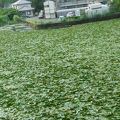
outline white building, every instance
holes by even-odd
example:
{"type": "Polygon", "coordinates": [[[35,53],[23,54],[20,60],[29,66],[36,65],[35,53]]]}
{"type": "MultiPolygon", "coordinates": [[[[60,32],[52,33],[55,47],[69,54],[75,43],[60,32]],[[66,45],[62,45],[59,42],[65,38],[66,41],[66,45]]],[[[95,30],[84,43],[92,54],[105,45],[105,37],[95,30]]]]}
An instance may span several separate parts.
{"type": "Polygon", "coordinates": [[[110,6],[99,3],[92,3],[94,4],[89,4],[88,7],[89,8],[85,11],[89,18],[90,17],[94,17],[96,15],[103,15],[109,12],[109,7],[110,6]]]}
{"type": "Polygon", "coordinates": [[[45,18],[56,18],[56,9],[55,2],[50,0],[48,0],[44,2],[44,6],[45,18]]]}
{"type": "Polygon", "coordinates": [[[73,13],[75,15],[79,15],[79,17],[81,13],[85,14],[84,13],[86,9],[88,9],[90,3],[94,3],[99,2],[97,3],[102,3],[107,0],[46,0],[44,3],[45,18],[55,18],[56,16],[58,17],[63,16],[67,16],[68,13],[73,13]]]}
{"type": "Polygon", "coordinates": [[[33,17],[33,10],[35,9],[31,7],[31,2],[26,0],[18,0],[18,1],[12,4],[12,8],[17,9],[19,11],[23,14],[23,16],[33,17]]]}

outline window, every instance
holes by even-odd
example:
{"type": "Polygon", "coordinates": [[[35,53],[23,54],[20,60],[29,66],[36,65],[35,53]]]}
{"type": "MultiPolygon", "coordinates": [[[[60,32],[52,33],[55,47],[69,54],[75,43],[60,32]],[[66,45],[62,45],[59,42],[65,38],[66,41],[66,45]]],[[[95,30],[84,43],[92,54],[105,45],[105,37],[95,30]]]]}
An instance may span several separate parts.
{"type": "Polygon", "coordinates": [[[27,15],[31,15],[31,11],[27,11],[27,15]]]}

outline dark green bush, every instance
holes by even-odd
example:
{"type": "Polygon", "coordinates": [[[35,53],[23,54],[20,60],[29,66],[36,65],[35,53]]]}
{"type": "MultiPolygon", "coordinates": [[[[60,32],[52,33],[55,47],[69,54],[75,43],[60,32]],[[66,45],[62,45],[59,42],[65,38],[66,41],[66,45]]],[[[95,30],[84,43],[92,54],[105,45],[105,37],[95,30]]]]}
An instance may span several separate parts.
{"type": "Polygon", "coordinates": [[[74,25],[87,23],[99,21],[110,20],[111,19],[120,18],[120,13],[107,13],[109,14],[99,15],[94,16],[96,17],[91,18],[87,17],[87,16],[83,18],[78,19],[80,18],[76,19],[78,20],[67,21],[67,18],[66,18],[62,21],[58,23],[54,23],[40,24],[35,25],[34,23],[30,23],[28,22],[29,25],[35,29],[42,29],[53,28],[57,28],[68,27],[74,25]]]}
{"type": "Polygon", "coordinates": [[[9,8],[11,9],[0,9],[0,26],[7,24],[7,23],[15,21],[13,19],[15,15],[19,17],[20,17],[20,14],[17,10],[13,9],[9,8]]]}
{"type": "Polygon", "coordinates": [[[16,15],[20,14],[19,15],[21,14],[15,9],[10,8],[8,9],[3,8],[1,9],[0,10],[0,15],[4,15],[12,13],[13,14],[18,14],[16,15]]]}
{"type": "Polygon", "coordinates": [[[21,16],[15,15],[13,17],[13,21],[16,22],[21,22],[22,21],[20,17],[21,16]]]}
{"type": "Polygon", "coordinates": [[[111,3],[111,12],[120,12],[120,0],[113,0],[111,3]]]}
{"type": "Polygon", "coordinates": [[[4,25],[5,24],[9,21],[7,16],[3,15],[5,16],[0,16],[0,26],[4,25]]]}

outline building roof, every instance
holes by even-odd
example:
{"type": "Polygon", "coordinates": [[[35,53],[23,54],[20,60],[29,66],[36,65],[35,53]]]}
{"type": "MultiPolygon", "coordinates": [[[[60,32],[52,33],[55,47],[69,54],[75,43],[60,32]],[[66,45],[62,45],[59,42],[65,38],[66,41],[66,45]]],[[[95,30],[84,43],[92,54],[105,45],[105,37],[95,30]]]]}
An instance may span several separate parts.
{"type": "Polygon", "coordinates": [[[102,7],[102,4],[100,3],[92,3],[94,4],[90,4],[87,6],[94,9],[95,8],[102,7]]]}
{"type": "Polygon", "coordinates": [[[26,0],[18,0],[18,1],[12,4],[13,5],[18,5],[27,4],[31,4],[31,2],[26,0]]]}
{"type": "Polygon", "coordinates": [[[20,8],[19,7],[19,11],[26,11],[33,10],[35,9],[29,6],[24,6],[20,8]]]}

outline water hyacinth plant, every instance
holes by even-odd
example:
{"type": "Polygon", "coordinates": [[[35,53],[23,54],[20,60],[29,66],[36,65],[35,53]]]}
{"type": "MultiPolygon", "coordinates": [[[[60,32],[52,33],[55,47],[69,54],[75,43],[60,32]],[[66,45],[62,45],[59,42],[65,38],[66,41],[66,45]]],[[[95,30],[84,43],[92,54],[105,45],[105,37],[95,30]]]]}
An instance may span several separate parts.
{"type": "Polygon", "coordinates": [[[107,21],[85,24],[62,29],[56,29],[44,30],[36,31],[22,32],[1,31],[0,34],[0,120],[119,120],[120,118],[120,60],[120,19],[107,21]]]}

